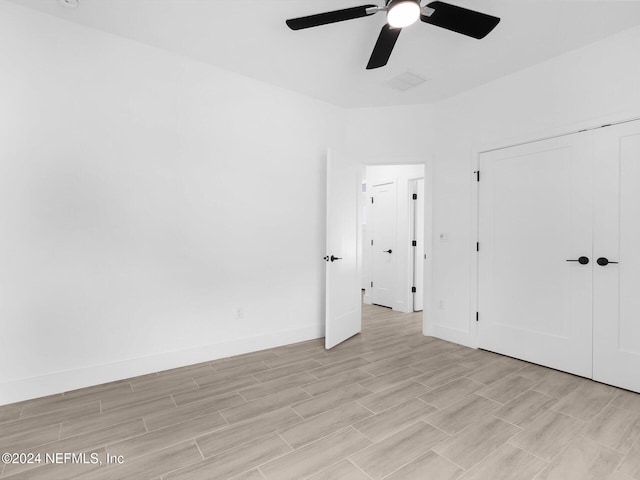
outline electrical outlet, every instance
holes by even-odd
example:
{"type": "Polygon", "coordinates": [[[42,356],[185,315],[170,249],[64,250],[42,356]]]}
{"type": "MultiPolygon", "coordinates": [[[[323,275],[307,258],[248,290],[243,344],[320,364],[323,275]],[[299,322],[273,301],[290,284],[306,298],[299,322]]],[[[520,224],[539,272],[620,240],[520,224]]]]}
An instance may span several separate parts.
{"type": "Polygon", "coordinates": [[[243,319],[244,314],[243,309],[244,308],[240,307],[236,309],[236,320],[240,320],[243,319]]]}
{"type": "Polygon", "coordinates": [[[439,310],[444,310],[445,308],[444,304],[444,300],[440,299],[438,302],[438,306],[439,310]]]}

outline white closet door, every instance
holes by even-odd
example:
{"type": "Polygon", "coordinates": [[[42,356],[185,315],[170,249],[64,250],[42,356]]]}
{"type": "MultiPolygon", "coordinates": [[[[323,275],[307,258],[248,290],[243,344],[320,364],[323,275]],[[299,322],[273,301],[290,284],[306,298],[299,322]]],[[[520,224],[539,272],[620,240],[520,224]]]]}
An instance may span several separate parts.
{"type": "Polygon", "coordinates": [[[596,132],[595,230],[594,241],[594,346],[593,376],[595,380],[640,392],[640,121],[603,128],[596,132]],[[605,258],[612,263],[600,265],[595,261],[599,258],[605,258]]]}
{"type": "Polygon", "coordinates": [[[480,158],[479,209],[479,316],[478,331],[479,347],[586,377],[592,377],[592,203],[593,157],[591,136],[589,132],[532,143],[482,154],[480,158]],[[589,263],[584,265],[576,261],[580,257],[588,257],[589,263]]]}
{"type": "Polygon", "coordinates": [[[371,246],[372,276],[371,303],[392,308],[394,304],[394,265],[397,254],[395,243],[396,233],[396,182],[388,182],[388,183],[373,185],[371,191],[373,201],[369,213],[369,219],[371,227],[371,238],[373,242],[371,246]]]}

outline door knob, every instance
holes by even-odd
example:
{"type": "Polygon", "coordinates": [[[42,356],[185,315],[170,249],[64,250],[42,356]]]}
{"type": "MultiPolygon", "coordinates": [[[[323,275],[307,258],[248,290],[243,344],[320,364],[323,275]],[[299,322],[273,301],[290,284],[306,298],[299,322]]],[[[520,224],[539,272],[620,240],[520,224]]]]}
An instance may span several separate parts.
{"type": "Polygon", "coordinates": [[[342,259],[341,257],[336,257],[332,255],[331,254],[330,260],[331,262],[335,262],[334,261],[342,259]]]}
{"type": "Polygon", "coordinates": [[[605,257],[601,257],[597,259],[597,264],[601,266],[605,266],[609,264],[618,264],[618,262],[610,261],[605,257]]]}
{"type": "Polygon", "coordinates": [[[582,256],[577,259],[569,259],[565,261],[570,262],[577,262],[581,264],[581,265],[585,265],[589,263],[589,258],[585,256],[582,256]]]}
{"type": "Polygon", "coordinates": [[[387,253],[391,254],[392,252],[392,251],[390,248],[389,250],[383,251],[383,253],[387,253]]]}

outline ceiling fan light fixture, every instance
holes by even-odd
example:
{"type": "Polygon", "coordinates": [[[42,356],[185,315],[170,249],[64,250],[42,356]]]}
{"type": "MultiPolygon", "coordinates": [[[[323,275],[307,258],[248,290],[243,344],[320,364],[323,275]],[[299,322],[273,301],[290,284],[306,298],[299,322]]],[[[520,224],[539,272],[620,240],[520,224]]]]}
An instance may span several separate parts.
{"type": "Polygon", "coordinates": [[[387,12],[387,21],[390,26],[394,28],[402,28],[411,25],[420,18],[420,6],[419,1],[413,0],[397,0],[390,2],[387,12]]]}

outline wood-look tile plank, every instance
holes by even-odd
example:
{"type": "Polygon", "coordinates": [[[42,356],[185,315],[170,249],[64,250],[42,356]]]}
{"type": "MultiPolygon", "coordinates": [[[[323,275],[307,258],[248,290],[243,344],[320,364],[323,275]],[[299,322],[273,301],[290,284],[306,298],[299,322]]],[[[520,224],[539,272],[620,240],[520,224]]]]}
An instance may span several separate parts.
{"type": "Polygon", "coordinates": [[[211,457],[240,446],[258,438],[302,422],[302,418],[289,408],[284,408],[251,419],[247,421],[232,425],[220,430],[197,438],[196,441],[200,449],[205,457],[211,457]]]}
{"type": "Polygon", "coordinates": [[[285,429],[279,431],[279,433],[294,449],[313,442],[321,438],[367,418],[373,415],[369,410],[354,402],[350,402],[328,411],[285,429]]]}
{"type": "Polygon", "coordinates": [[[305,391],[314,396],[321,395],[340,388],[346,387],[358,382],[372,378],[372,375],[364,372],[360,369],[352,369],[336,375],[309,383],[301,387],[305,391]]]}
{"type": "Polygon", "coordinates": [[[346,459],[340,462],[312,477],[311,480],[370,480],[370,478],[359,469],[346,459]]]}
{"type": "Polygon", "coordinates": [[[442,409],[460,400],[466,396],[479,390],[486,387],[485,385],[467,378],[463,377],[457,379],[419,396],[420,399],[440,409],[442,409]]]}
{"type": "Polygon", "coordinates": [[[448,438],[445,433],[426,423],[419,421],[354,455],[349,459],[374,480],[381,479],[420,456],[424,454],[437,444],[448,438]]]}
{"type": "Polygon", "coordinates": [[[534,364],[528,364],[523,368],[518,371],[518,375],[540,382],[552,374],[554,370],[538,365],[534,364]]]}
{"type": "Polygon", "coordinates": [[[262,383],[301,372],[307,371],[311,371],[316,368],[320,367],[320,364],[314,360],[307,360],[301,362],[281,367],[268,370],[263,372],[257,373],[253,375],[256,378],[262,383]]]}
{"type": "MultiPolygon", "coordinates": [[[[148,390],[148,391],[117,394],[110,395],[106,397],[101,398],[101,404],[103,412],[117,408],[134,405],[140,403],[146,402],[166,396],[166,394],[160,394],[154,390],[148,390]]],[[[198,390],[197,385],[187,382],[183,386],[188,392],[179,394],[181,395],[198,390]]]]}
{"type": "Polygon", "coordinates": [[[230,379],[237,379],[245,376],[252,375],[270,370],[270,367],[263,362],[257,362],[226,369],[221,371],[217,371],[207,375],[194,377],[193,380],[199,387],[218,385],[224,385],[225,382],[230,379]]]}
{"type": "Polygon", "coordinates": [[[427,422],[452,435],[457,433],[476,421],[488,415],[497,409],[501,404],[474,394],[470,394],[452,405],[434,413],[427,418],[427,422]]]}
{"type": "Polygon", "coordinates": [[[227,425],[221,415],[217,412],[211,414],[189,420],[134,437],[114,444],[107,447],[108,452],[115,455],[122,455],[128,458],[133,458],[145,455],[162,449],[167,446],[181,443],[194,438],[220,429],[227,425]]]}
{"type": "Polygon", "coordinates": [[[201,461],[162,477],[165,480],[206,480],[210,479],[225,480],[250,470],[274,458],[279,457],[292,450],[276,433],[253,441],[235,449],[229,451],[201,461]]]}
{"type": "Polygon", "coordinates": [[[8,452],[13,453],[18,453],[27,451],[32,447],[57,441],[60,428],[58,424],[11,435],[4,435],[0,436],[0,453],[8,452]]]}
{"type": "Polygon", "coordinates": [[[265,361],[279,357],[276,352],[278,348],[270,350],[263,350],[220,359],[209,362],[209,365],[217,371],[220,371],[253,363],[265,361]]]}
{"type": "MultiPolygon", "coordinates": [[[[79,453],[86,452],[129,438],[138,436],[144,434],[146,431],[144,424],[141,419],[137,419],[120,424],[114,425],[87,433],[48,443],[35,446],[21,451],[25,453],[41,454],[43,458],[48,454],[54,454],[60,452],[79,453]]],[[[14,465],[8,465],[5,473],[10,474],[31,469],[37,466],[32,464],[16,464],[14,465]]]]}
{"type": "MultiPolygon", "coordinates": [[[[9,478],[12,480],[70,480],[83,477],[87,473],[97,470],[102,467],[98,464],[86,463],[64,464],[64,465],[53,463],[42,463],[38,465],[23,465],[21,470],[18,470],[9,477],[6,469],[0,478],[9,478]]],[[[106,448],[90,450],[86,453],[87,459],[91,459],[92,454],[98,455],[98,461],[105,461],[106,448]]]]}
{"type": "Polygon", "coordinates": [[[620,452],[612,450],[586,438],[578,438],[563,452],[538,476],[536,480],[598,480],[607,479],[612,475],[623,456],[620,452]]]}
{"type": "Polygon", "coordinates": [[[640,394],[628,391],[620,390],[616,398],[612,401],[612,405],[621,408],[635,412],[640,414],[640,394]]]}
{"type": "Polygon", "coordinates": [[[193,441],[190,441],[167,448],[142,457],[126,461],[121,465],[115,465],[105,466],[87,475],[82,477],[82,480],[107,480],[124,479],[147,480],[154,479],[161,475],[163,479],[169,478],[164,475],[189,465],[193,465],[202,460],[202,457],[193,441]]]}
{"type": "Polygon", "coordinates": [[[477,392],[477,394],[498,402],[504,404],[515,398],[528,390],[537,383],[535,380],[520,376],[518,374],[514,374],[492,384],[485,389],[477,392]]]}
{"type": "Polygon", "coordinates": [[[598,442],[603,445],[624,453],[629,452],[633,445],[640,437],[640,413],[635,413],[631,411],[608,405],[603,411],[598,414],[588,426],[586,432],[586,437],[598,442]]]}
{"type": "Polygon", "coordinates": [[[163,377],[156,377],[156,378],[136,384],[132,387],[134,392],[152,392],[156,394],[155,396],[158,397],[169,395],[173,393],[179,393],[197,388],[198,386],[192,378],[172,378],[166,379],[163,377]]]}
{"type": "Polygon", "coordinates": [[[2,436],[9,436],[22,433],[34,432],[41,428],[60,423],[76,418],[81,419],[95,415],[100,413],[100,401],[93,401],[89,403],[84,403],[77,406],[58,410],[35,416],[28,417],[10,422],[0,425],[0,432],[2,436]]]}
{"type": "Polygon", "coordinates": [[[618,393],[618,389],[591,381],[584,381],[578,388],[561,399],[551,408],[559,412],[587,421],[592,420],[618,393]]]}
{"type": "Polygon", "coordinates": [[[536,421],[527,426],[519,433],[508,442],[513,445],[546,461],[550,461],[579,434],[586,424],[579,420],[551,410],[548,410],[536,418],[536,421]]]}
{"type": "Polygon", "coordinates": [[[498,360],[470,373],[467,377],[478,382],[488,385],[492,384],[520,370],[522,367],[514,365],[498,360]]]}
{"type": "Polygon", "coordinates": [[[233,478],[232,480],[265,480],[264,476],[262,475],[258,469],[254,469],[234,477],[233,478]]]}
{"type": "Polygon", "coordinates": [[[22,409],[22,405],[16,404],[11,404],[7,405],[0,406],[0,424],[18,419],[20,415],[22,409]]]}
{"type": "Polygon", "coordinates": [[[184,393],[174,394],[172,396],[177,405],[181,405],[209,398],[213,396],[217,396],[236,391],[240,389],[259,384],[260,382],[252,376],[248,376],[232,380],[228,380],[222,385],[212,385],[195,389],[184,393]]]}
{"type": "Polygon", "coordinates": [[[421,371],[408,367],[404,367],[397,370],[387,373],[359,382],[361,385],[374,392],[378,392],[402,383],[408,380],[416,378],[423,374],[421,371]]]}
{"type": "Polygon", "coordinates": [[[377,442],[409,426],[417,421],[426,417],[436,411],[435,408],[417,399],[413,399],[401,404],[390,408],[373,416],[354,424],[354,427],[372,441],[377,442]]]}
{"type": "Polygon", "coordinates": [[[354,384],[337,390],[333,390],[325,394],[317,396],[297,404],[292,407],[299,415],[306,419],[327,411],[339,406],[369,395],[372,392],[358,384],[354,384]]]}
{"type": "Polygon", "coordinates": [[[239,394],[248,401],[250,401],[267,396],[276,392],[302,386],[316,381],[316,378],[305,372],[301,372],[289,376],[283,377],[239,390],[239,394]]]}
{"type": "Polygon", "coordinates": [[[480,419],[452,438],[435,447],[434,451],[445,458],[466,469],[471,468],[505,443],[512,437],[520,431],[519,427],[514,426],[499,419],[494,417],[489,416],[480,419]]]}
{"type": "Polygon", "coordinates": [[[67,392],[63,394],[44,397],[24,402],[21,414],[21,418],[38,415],[68,408],[72,408],[83,404],[95,402],[111,396],[124,395],[132,392],[131,385],[127,382],[115,382],[111,383],[67,392]]]}
{"type": "Polygon", "coordinates": [[[570,374],[557,371],[552,371],[544,380],[533,388],[533,389],[550,397],[559,399],[569,394],[579,387],[585,380],[579,377],[570,374]]]}
{"type": "Polygon", "coordinates": [[[203,376],[212,374],[216,371],[207,363],[203,364],[199,364],[182,367],[161,371],[154,374],[129,379],[133,389],[135,391],[137,386],[162,379],[166,381],[177,381],[180,379],[189,379],[198,376],[203,376]]]}
{"type": "Polygon", "coordinates": [[[159,430],[158,429],[217,412],[221,410],[235,406],[242,405],[246,403],[242,397],[236,393],[228,393],[218,396],[212,397],[171,408],[159,409],[149,412],[145,412],[143,419],[149,431],[159,430]]]}
{"type": "Polygon", "coordinates": [[[169,396],[116,409],[84,417],[82,416],[63,422],[60,431],[60,438],[62,439],[81,434],[87,433],[141,417],[152,412],[163,412],[169,409],[175,409],[175,404],[169,396]]]}
{"type": "Polygon", "coordinates": [[[324,379],[330,377],[340,374],[348,370],[359,368],[370,364],[370,362],[360,357],[354,357],[346,360],[326,365],[308,371],[309,373],[320,379],[324,379]]]}
{"type": "Polygon", "coordinates": [[[520,395],[498,409],[493,415],[504,420],[521,427],[528,425],[557,402],[557,399],[549,397],[543,394],[533,390],[529,390],[520,395]]]}
{"type": "Polygon", "coordinates": [[[634,445],[630,451],[623,459],[621,463],[618,468],[618,471],[622,474],[629,476],[637,480],[640,479],[640,439],[634,445]]]}
{"type": "Polygon", "coordinates": [[[229,424],[237,423],[287,406],[308,399],[312,398],[309,394],[298,388],[293,388],[262,397],[253,401],[222,410],[221,413],[229,424]]]}
{"type": "Polygon", "coordinates": [[[543,469],[547,466],[547,463],[509,444],[504,444],[492,453],[461,477],[460,480],[531,480],[543,469]]]}
{"type": "Polygon", "coordinates": [[[432,388],[436,388],[451,382],[456,379],[464,376],[472,372],[471,370],[455,363],[451,363],[451,364],[435,370],[430,371],[416,378],[415,381],[422,383],[432,388]]]}
{"type": "Polygon", "coordinates": [[[348,428],[320,440],[295,450],[260,467],[261,471],[268,480],[300,480],[311,476],[323,470],[329,465],[336,463],[357,452],[371,445],[370,441],[360,433],[352,428],[348,428]]]}
{"type": "Polygon", "coordinates": [[[430,451],[425,454],[412,461],[389,476],[384,480],[416,480],[423,479],[446,480],[455,480],[459,478],[463,471],[455,465],[432,451],[430,451]]]}
{"type": "Polygon", "coordinates": [[[422,384],[410,381],[408,381],[389,388],[366,396],[358,400],[360,404],[377,413],[387,409],[395,405],[405,402],[426,392],[429,388],[422,384]]]}
{"type": "Polygon", "coordinates": [[[411,367],[426,373],[432,372],[454,364],[460,365],[466,368],[460,361],[464,359],[456,354],[446,352],[441,354],[421,360],[415,363],[411,363],[411,367]]]}
{"type": "Polygon", "coordinates": [[[463,358],[455,362],[464,367],[473,370],[478,370],[491,364],[500,358],[498,355],[491,352],[480,350],[468,349],[472,352],[462,351],[457,351],[456,355],[463,358]]]}

